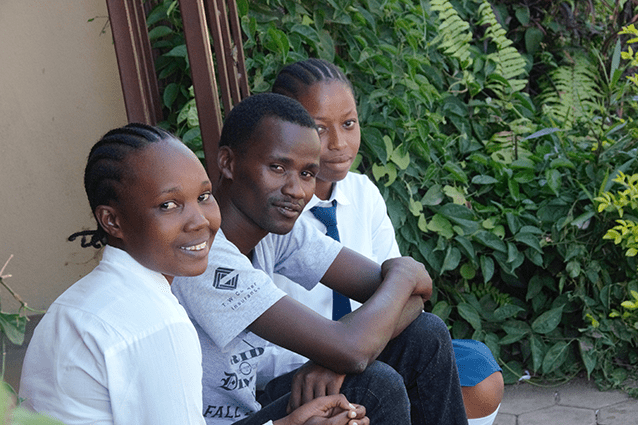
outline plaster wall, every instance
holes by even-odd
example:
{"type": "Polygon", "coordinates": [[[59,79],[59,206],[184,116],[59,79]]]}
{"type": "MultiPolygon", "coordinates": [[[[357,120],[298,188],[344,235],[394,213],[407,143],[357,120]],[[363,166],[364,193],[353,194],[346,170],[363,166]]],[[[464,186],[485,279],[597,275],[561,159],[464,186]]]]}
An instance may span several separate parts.
{"type": "MultiPolygon", "coordinates": [[[[83,187],[83,170],[90,147],[106,132],[127,122],[105,0],[3,0],[0,4],[0,268],[10,255],[14,255],[5,272],[13,276],[4,280],[33,308],[43,310],[70,285],[90,271],[97,263],[99,252],[91,248],[81,248],[79,242],[68,242],[67,237],[74,232],[95,227],[83,187]]],[[[15,311],[18,305],[4,288],[0,288],[2,311],[15,311]]]]}

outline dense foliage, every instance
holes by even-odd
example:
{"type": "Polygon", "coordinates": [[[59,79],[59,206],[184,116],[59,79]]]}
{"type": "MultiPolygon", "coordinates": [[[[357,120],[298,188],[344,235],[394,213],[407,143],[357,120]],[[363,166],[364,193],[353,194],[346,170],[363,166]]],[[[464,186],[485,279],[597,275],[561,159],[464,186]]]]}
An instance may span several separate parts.
{"type": "MultiPolygon", "coordinates": [[[[636,375],[638,363],[638,330],[612,315],[636,288],[636,261],[603,235],[616,224],[617,212],[598,212],[594,198],[610,190],[618,173],[632,174],[637,168],[635,104],[631,99],[633,86],[625,81],[618,30],[635,15],[637,1],[599,1],[373,0],[265,0],[257,1],[239,0],[251,88],[255,92],[267,91],[281,65],[312,56],[333,61],[345,70],[357,92],[363,139],[358,171],[367,173],[381,188],[403,253],[424,262],[435,279],[436,290],[431,309],[447,321],[455,338],[473,338],[486,342],[504,368],[507,383],[526,375],[563,379],[584,370],[603,386],[617,386],[636,375]]],[[[168,127],[179,133],[194,150],[202,149],[176,0],[166,0],[148,16],[154,47],[163,52],[156,64],[163,85],[168,127]]]]}

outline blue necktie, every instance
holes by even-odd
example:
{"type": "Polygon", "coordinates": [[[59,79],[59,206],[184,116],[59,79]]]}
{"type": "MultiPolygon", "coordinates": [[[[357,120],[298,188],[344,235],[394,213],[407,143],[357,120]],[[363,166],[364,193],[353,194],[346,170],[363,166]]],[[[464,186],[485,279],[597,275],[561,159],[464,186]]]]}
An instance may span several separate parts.
{"type": "MultiPolygon", "coordinates": [[[[322,223],[326,226],[326,235],[340,242],[337,226],[336,215],[336,200],[333,200],[331,206],[327,207],[322,207],[316,206],[310,209],[310,212],[322,223]]],[[[349,298],[333,290],[333,305],[332,316],[333,320],[338,320],[343,316],[351,312],[351,307],[349,298]]]]}

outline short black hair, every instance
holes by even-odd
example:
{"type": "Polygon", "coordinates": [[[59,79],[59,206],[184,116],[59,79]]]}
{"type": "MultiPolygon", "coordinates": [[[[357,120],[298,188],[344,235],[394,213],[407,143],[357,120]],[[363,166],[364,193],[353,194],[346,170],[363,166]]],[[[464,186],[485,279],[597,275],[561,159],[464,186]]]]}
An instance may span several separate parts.
{"type": "Polygon", "coordinates": [[[225,119],[218,146],[227,146],[236,151],[242,151],[260,122],[267,117],[275,117],[287,122],[293,123],[303,127],[316,129],[316,125],[314,120],[300,103],[293,99],[279,94],[269,93],[263,93],[247,97],[233,108],[225,119]]]}
{"type": "MultiPolygon", "coordinates": [[[[133,152],[142,150],[150,144],[171,139],[177,140],[173,135],[161,128],[139,123],[132,123],[123,127],[112,130],[105,134],[92,148],[89,154],[84,174],[84,185],[90,206],[93,214],[99,205],[108,205],[113,201],[118,202],[118,197],[116,187],[131,170],[127,170],[123,165],[125,158],[133,152]]],[[[92,247],[99,248],[106,244],[107,234],[98,222],[97,230],[77,232],[67,238],[72,241],[81,236],[81,247],[92,247]],[[87,237],[91,238],[87,243],[87,237]]]]}
{"type": "Polygon", "coordinates": [[[321,59],[310,58],[306,60],[293,63],[286,66],[279,72],[272,87],[272,92],[280,94],[297,99],[310,87],[319,82],[329,82],[336,81],[344,83],[354,95],[354,90],[351,82],[337,66],[325,60],[321,59]]]}

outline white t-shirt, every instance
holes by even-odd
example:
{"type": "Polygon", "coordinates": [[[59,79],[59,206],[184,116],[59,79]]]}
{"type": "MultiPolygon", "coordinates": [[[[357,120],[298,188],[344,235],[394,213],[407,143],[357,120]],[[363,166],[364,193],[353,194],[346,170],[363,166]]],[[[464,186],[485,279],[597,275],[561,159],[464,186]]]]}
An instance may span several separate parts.
{"type": "MultiPolygon", "coordinates": [[[[396,240],[393,226],[387,214],[385,202],[378,189],[367,176],[349,172],[346,178],[336,183],[329,200],[324,201],[314,196],[304,210],[300,219],[310,223],[324,234],[327,228],[309,211],[313,206],[330,206],[333,200],[337,201],[336,213],[340,239],[343,245],[361,254],[378,263],[401,256],[396,240]]],[[[332,319],[332,289],[320,284],[308,291],[284,276],[274,275],[275,284],[293,298],[327,318],[332,319]]],[[[306,362],[307,358],[273,344],[269,344],[261,364],[258,376],[258,389],[263,388],[267,382],[274,378],[297,368],[306,362]]],[[[358,308],[360,304],[351,299],[352,309],[358,308]]]]}
{"type": "Polygon", "coordinates": [[[172,294],[167,280],[159,273],[150,270],[138,263],[124,251],[107,245],[100,263],[93,271],[66,290],[50,307],[36,329],[25,356],[19,394],[37,411],[47,413],[68,425],[81,424],[116,424],[120,425],[161,424],[203,424],[201,397],[201,351],[196,332],[185,311],[172,294]]]}
{"type": "Polygon", "coordinates": [[[262,408],[255,398],[255,383],[257,370],[267,342],[247,330],[248,326],[285,294],[272,283],[273,272],[283,273],[310,289],[321,279],[342,248],[340,244],[323,235],[310,224],[298,222],[288,235],[269,234],[254,248],[251,261],[226,239],[222,231],[218,232],[210,252],[207,272],[199,276],[175,278],[172,285],[173,292],[185,307],[199,334],[203,355],[203,413],[208,424],[231,424],[262,408]]]}

